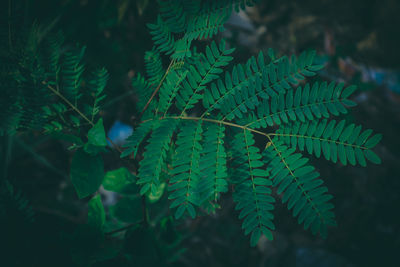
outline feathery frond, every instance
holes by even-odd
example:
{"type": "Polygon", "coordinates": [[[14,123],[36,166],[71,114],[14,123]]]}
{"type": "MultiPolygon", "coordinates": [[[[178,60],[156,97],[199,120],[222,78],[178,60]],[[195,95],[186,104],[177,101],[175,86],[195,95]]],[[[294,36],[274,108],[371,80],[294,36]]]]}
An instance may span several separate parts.
{"type": "Polygon", "coordinates": [[[139,169],[138,174],[138,179],[137,183],[142,185],[140,192],[142,195],[148,192],[148,191],[155,195],[160,184],[160,175],[162,168],[171,139],[174,131],[178,124],[176,120],[169,120],[167,119],[160,122],[158,126],[154,126],[153,131],[149,140],[149,142],[146,146],[146,150],[143,155],[143,159],[141,160],[139,169]]]}
{"type": "Polygon", "coordinates": [[[347,113],[346,106],[351,107],[357,105],[348,98],[354,89],[355,91],[356,86],[351,86],[347,88],[342,92],[343,84],[335,85],[332,81],[328,86],[326,82],[319,83],[317,82],[311,86],[307,83],[304,88],[298,87],[295,91],[291,90],[285,91],[264,100],[256,107],[254,112],[252,112],[245,118],[241,122],[245,123],[247,127],[254,128],[264,128],[271,126],[298,120],[302,122],[309,120],[324,118],[329,118],[331,114],[336,116],[347,113]]]}
{"type": "Polygon", "coordinates": [[[277,194],[283,194],[282,203],[288,202],[288,209],[293,209],[293,216],[298,216],[298,223],[304,223],[305,230],[311,226],[311,230],[313,234],[319,233],[325,238],[328,226],[335,226],[334,214],[331,210],[333,206],[329,201],[333,197],[326,193],[328,188],[321,186],[323,182],[319,177],[319,173],[315,171],[315,168],[307,164],[308,160],[298,153],[294,153],[295,149],[291,149],[282,144],[278,140],[273,141],[271,140],[269,146],[264,152],[264,156],[270,173],[270,177],[273,181],[273,186],[277,188],[277,194]]]}
{"type": "Polygon", "coordinates": [[[177,208],[175,214],[175,218],[180,219],[186,210],[193,219],[197,215],[194,206],[200,205],[199,191],[200,173],[200,167],[199,162],[202,149],[200,142],[202,138],[202,122],[200,121],[194,122],[190,121],[182,124],[181,129],[177,137],[176,143],[177,147],[173,162],[173,169],[171,172],[172,177],[170,178],[168,190],[170,193],[168,199],[173,200],[169,208],[177,208]]]}
{"type": "Polygon", "coordinates": [[[207,200],[216,201],[218,200],[220,194],[228,191],[227,172],[227,157],[224,146],[225,128],[222,124],[218,124],[206,123],[203,127],[207,129],[203,134],[204,136],[202,144],[203,148],[200,160],[200,165],[201,177],[199,185],[200,191],[201,203],[207,200]]]}
{"type": "Polygon", "coordinates": [[[361,125],[350,124],[346,126],[345,119],[337,123],[334,119],[329,122],[325,119],[321,121],[315,120],[303,123],[297,122],[290,124],[282,125],[275,135],[286,144],[295,148],[298,147],[300,151],[306,151],[310,154],[312,154],[319,158],[323,154],[326,159],[336,163],[338,159],[344,166],[349,162],[352,166],[358,162],[361,166],[366,166],[366,159],[376,164],[380,164],[380,158],[371,150],[378,144],[382,137],[381,133],[371,136],[372,130],[361,131],[362,127],[361,125]]]}
{"type": "Polygon", "coordinates": [[[153,50],[150,51],[146,51],[145,54],[144,58],[145,62],[146,72],[148,80],[148,83],[153,86],[157,86],[161,80],[165,72],[162,65],[162,62],[159,51],[153,49],[153,50]]]}
{"type": "Polygon", "coordinates": [[[166,23],[162,20],[161,16],[158,16],[157,20],[155,24],[147,24],[147,26],[150,30],[150,34],[153,36],[152,39],[154,42],[155,47],[156,45],[157,50],[166,54],[169,55],[173,53],[175,49],[175,40],[173,36],[172,35],[171,30],[166,23]]]}
{"type": "Polygon", "coordinates": [[[316,52],[312,52],[302,53],[299,58],[292,56],[290,62],[287,57],[283,57],[272,62],[266,65],[264,61],[264,57],[262,52],[259,53],[257,60],[252,56],[244,66],[240,64],[234,66],[231,74],[227,72],[225,74],[225,83],[220,78],[217,83],[213,84],[204,97],[203,104],[206,109],[202,116],[210,113],[216,109],[219,109],[226,119],[231,120],[235,118],[242,118],[244,113],[254,109],[259,105],[261,99],[267,99],[287,90],[291,88],[290,83],[297,85],[299,80],[303,80],[305,76],[310,76],[315,75],[315,71],[320,69],[321,66],[312,64],[316,52]]]}
{"type": "Polygon", "coordinates": [[[189,71],[188,70],[181,72],[183,71],[177,71],[171,70],[166,77],[166,79],[162,86],[160,90],[158,107],[157,111],[165,114],[172,105],[174,100],[177,95],[178,91],[182,88],[182,82],[186,77],[189,71]]]}
{"type": "Polygon", "coordinates": [[[187,110],[193,107],[203,96],[201,92],[206,88],[205,85],[218,78],[218,74],[222,73],[222,68],[227,65],[233,59],[230,55],[235,49],[226,49],[226,45],[224,40],[222,40],[218,48],[214,41],[211,45],[206,47],[206,55],[200,53],[200,60],[193,63],[189,68],[190,72],[188,72],[187,77],[183,82],[182,90],[180,90],[177,99],[177,107],[182,111],[182,115],[187,110]]]}
{"type": "MultiPolygon", "coordinates": [[[[305,229],[311,228],[311,232],[326,237],[328,227],[336,225],[331,197],[317,171],[301,153],[305,151],[319,158],[323,154],[325,159],[346,164],[366,166],[366,160],[379,164],[381,159],[372,150],[383,137],[379,134],[372,135],[372,130],[362,130],[362,126],[330,119],[348,112],[347,108],[357,105],[350,98],[356,87],[333,82],[307,82],[322,66],[314,63],[316,51],[307,51],[298,55],[276,57],[273,51],[269,49],[267,61],[262,51],[251,57],[243,64],[235,64],[230,71],[223,70],[231,63],[233,50],[224,39],[217,44],[214,40],[200,52],[191,44],[197,40],[206,41],[222,31],[232,12],[242,10],[254,4],[257,0],[176,0],[158,0],[160,12],[155,23],[148,24],[154,47],[144,55],[146,78],[139,73],[131,80],[138,99],[136,106],[140,116],[134,131],[123,146],[121,156],[140,161],[137,176],[141,195],[160,199],[168,183],[168,197],[176,219],[187,214],[194,219],[197,214],[196,208],[214,212],[221,195],[231,189],[245,235],[250,234],[250,244],[255,247],[262,234],[272,241],[275,227],[272,212],[275,206],[274,189],[305,229]],[[168,68],[164,71],[162,59],[170,59],[168,68]],[[260,135],[257,144],[253,135],[260,135]]],[[[75,147],[79,148],[72,161],[75,169],[72,173],[74,187],[83,184],[82,191],[77,190],[79,196],[87,196],[96,191],[103,177],[103,163],[99,154],[107,144],[105,132],[101,118],[97,120],[108,77],[106,69],[85,72],[84,47],[65,48],[62,34],[47,37],[40,34],[39,27],[34,27],[18,50],[5,56],[0,50],[0,78],[5,81],[0,86],[6,97],[0,99],[0,132],[31,128],[52,132],[66,130],[77,133],[75,147]],[[84,144],[80,126],[92,126],[87,135],[88,142],[84,144]],[[82,175],[76,165],[85,171],[82,175]],[[94,181],[85,185],[91,177],[94,181]]]]}
{"type": "Polygon", "coordinates": [[[274,208],[273,204],[275,200],[271,195],[271,183],[268,171],[264,168],[264,163],[262,160],[262,156],[258,148],[254,146],[255,142],[252,133],[245,130],[236,135],[232,145],[235,151],[233,164],[236,169],[235,171],[234,182],[236,185],[233,195],[233,199],[237,203],[235,209],[240,210],[239,219],[244,219],[242,226],[246,235],[252,232],[250,242],[252,246],[256,245],[261,235],[264,234],[268,239],[272,240],[273,236],[271,232],[275,227],[272,221],[273,216],[271,212],[274,208]]]}
{"type": "Polygon", "coordinates": [[[124,143],[123,147],[126,148],[121,154],[121,158],[133,154],[133,157],[136,157],[137,152],[139,148],[139,147],[149,133],[152,131],[153,127],[157,127],[158,125],[153,121],[146,121],[148,122],[141,123],[126,140],[125,145],[124,143]]]}
{"type": "MultiPolygon", "coordinates": [[[[139,111],[143,110],[143,109],[150,98],[154,89],[153,90],[143,76],[139,73],[134,77],[132,79],[132,86],[138,98],[138,101],[136,102],[137,110],[139,111]]],[[[152,102],[150,107],[146,110],[152,111],[156,107],[156,103],[152,102]]]]}

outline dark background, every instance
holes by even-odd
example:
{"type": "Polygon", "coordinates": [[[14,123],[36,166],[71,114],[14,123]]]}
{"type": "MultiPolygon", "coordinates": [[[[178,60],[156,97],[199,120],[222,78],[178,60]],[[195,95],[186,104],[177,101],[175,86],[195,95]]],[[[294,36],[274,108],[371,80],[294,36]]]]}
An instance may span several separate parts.
{"type": "MultiPolygon", "coordinates": [[[[314,236],[302,228],[279,201],[275,213],[275,241],[261,240],[256,248],[250,248],[248,238],[244,236],[229,194],[222,198],[221,209],[214,215],[176,223],[174,228],[182,238],[179,248],[187,249],[172,266],[399,266],[398,253],[400,249],[400,138],[400,15],[400,2],[393,0],[310,0],[302,1],[272,0],[262,2],[242,16],[236,16],[227,24],[224,36],[237,49],[234,54],[236,62],[242,62],[259,51],[273,48],[279,54],[298,53],[306,49],[316,49],[320,61],[328,66],[321,72],[321,79],[357,84],[360,88],[353,98],[359,104],[347,118],[383,134],[384,138],[375,150],[384,162],[380,165],[369,164],[367,168],[344,166],[321,160],[312,160],[333,195],[338,227],[331,229],[326,240],[314,236]]],[[[107,131],[116,120],[132,125],[136,117],[135,99],[129,79],[139,72],[144,73],[143,54],[153,46],[145,24],[155,20],[157,14],[156,1],[104,0],[59,1],[49,0],[12,1],[13,18],[24,21],[27,26],[33,23],[49,24],[55,21],[54,29],[63,31],[69,43],[78,43],[87,46],[86,62],[88,66],[104,66],[111,74],[106,91],[108,98],[102,112],[107,131]]],[[[35,223],[27,225],[14,218],[8,217],[0,224],[4,234],[0,238],[4,248],[0,252],[15,260],[7,266],[74,266],[71,252],[75,246],[73,236],[78,226],[85,224],[87,209],[86,200],[79,201],[68,178],[71,154],[66,144],[35,133],[14,136],[11,155],[6,163],[10,182],[24,194],[35,212],[35,223]]],[[[152,257],[140,244],[146,235],[129,238],[131,250],[143,251],[143,257],[152,257]]],[[[105,170],[113,169],[122,165],[114,155],[105,154],[105,170]]],[[[127,266],[126,261],[116,258],[95,266],[127,266]]]]}

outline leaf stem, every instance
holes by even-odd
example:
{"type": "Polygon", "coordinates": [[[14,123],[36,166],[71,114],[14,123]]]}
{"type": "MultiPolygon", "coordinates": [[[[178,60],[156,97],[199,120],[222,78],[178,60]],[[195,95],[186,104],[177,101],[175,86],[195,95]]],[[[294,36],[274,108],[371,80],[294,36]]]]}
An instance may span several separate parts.
{"type": "Polygon", "coordinates": [[[92,126],[94,126],[94,123],[85,115],[73,104],[58,91],[50,85],[43,81],[42,83],[47,86],[47,88],[51,90],[53,93],[59,97],[66,103],[76,112],[85,120],[92,126]]]}
{"type": "Polygon", "coordinates": [[[176,60],[172,60],[169,65],[164,75],[160,81],[157,87],[154,91],[150,98],[141,112],[139,116],[140,117],[141,117],[150,104],[153,99],[159,90],[162,84],[169,72],[175,61],[176,60]]]}
{"type": "Polygon", "coordinates": [[[238,128],[259,134],[264,136],[268,136],[269,134],[259,131],[249,128],[248,127],[232,123],[225,121],[212,119],[197,117],[176,116],[175,116],[171,117],[164,117],[167,118],[177,119],[190,120],[196,120],[194,121],[200,120],[214,123],[219,124],[223,124],[229,126],[238,128]]]}
{"type": "MultiPolygon", "coordinates": [[[[76,112],[86,121],[93,127],[94,125],[93,121],[91,120],[84,114],[73,104],[66,98],[57,90],[50,85],[44,81],[43,80],[42,84],[46,85],[48,89],[49,89],[56,95],[60,98],[76,112]]],[[[109,137],[105,137],[119,153],[122,153],[122,151],[109,137]]]]}

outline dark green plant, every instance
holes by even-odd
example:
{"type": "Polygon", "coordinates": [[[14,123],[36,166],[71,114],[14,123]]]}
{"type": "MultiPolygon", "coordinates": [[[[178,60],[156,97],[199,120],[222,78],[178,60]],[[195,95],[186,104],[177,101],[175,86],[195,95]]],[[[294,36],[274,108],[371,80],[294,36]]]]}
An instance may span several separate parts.
{"type": "MultiPolygon", "coordinates": [[[[114,146],[125,158],[139,164],[138,170],[122,168],[105,174],[101,153],[106,151],[107,141],[102,119],[98,116],[108,76],[105,68],[87,72],[84,66],[84,47],[65,47],[62,33],[48,35],[44,29],[34,26],[21,42],[7,48],[11,52],[0,57],[4,64],[1,70],[2,89],[0,130],[4,134],[12,134],[16,131],[29,129],[38,130],[70,142],[76,150],[71,163],[71,180],[80,199],[95,194],[90,201],[88,223],[103,243],[104,233],[112,235],[140,224],[147,227],[149,223],[148,207],[143,204],[143,215],[138,222],[120,212],[137,204],[140,199],[136,194],[142,195],[142,203],[159,201],[164,194],[168,194],[169,206],[177,220],[186,215],[195,218],[199,212],[211,213],[217,211],[220,194],[231,191],[245,235],[250,234],[250,243],[254,247],[263,233],[269,239],[273,239],[275,196],[279,195],[305,229],[311,228],[312,233],[326,236],[328,226],[336,225],[331,198],[318,173],[301,152],[305,151],[318,158],[322,156],[336,163],[366,166],[366,160],[380,164],[380,159],[372,150],[382,137],[354,124],[348,124],[343,120],[337,122],[330,117],[345,114],[356,104],[349,98],[357,87],[333,82],[307,82],[306,78],[314,76],[323,66],[314,64],[315,51],[307,51],[298,55],[276,57],[271,49],[266,58],[262,51],[244,63],[229,66],[233,60],[234,51],[225,40],[207,42],[220,32],[231,13],[254,3],[248,0],[202,1],[159,1],[160,7],[156,22],[148,25],[155,46],[144,55],[146,76],[137,74],[131,81],[139,99],[136,105],[140,117],[134,131],[122,149],[114,146]],[[119,207],[110,208],[110,217],[117,220],[107,223],[103,206],[97,192],[100,186],[123,195],[119,207]],[[205,40],[208,45],[198,50],[192,43],[202,44],[205,40]],[[255,142],[256,134],[262,141],[255,142]]],[[[145,230],[143,236],[154,236],[145,230]]],[[[160,254],[169,255],[168,249],[160,254]]],[[[95,259],[90,258],[87,263],[93,263],[95,259]]]]}
{"type": "Polygon", "coordinates": [[[217,8],[211,8],[206,4],[197,8],[201,11],[199,16],[184,11],[189,8],[184,1],[161,2],[160,14],[156,24],[149,25],[155,46],[152,57],[146,57],[148,83],[140,76],[134,80],[134,88],[153,88],[153,94],[142,94],[138,105],[144,109],[143,119],[125,146],[122,156],[132,155],[136,157],[142,144],[145,148],[140,164],[137,183],[141,185],[141,194],[156,194],[161,184],[167,182],[171,209],[175,209],[175,217],[179,220],[186,212],[194,219],[198,208],[209,210],[209,206],[215,207],[220,194],[228,191],[228,185],[234,185],[233,196],[245,234],[251,234],[251,244],[255,246],[262,233],[272,240],[274,201],[273,190],[282,195],[282,203],[287,202],[295,217],[315,234],[326,236],[327,227],[336,225],[331,198],[317,171],[300,152],[305,150],[318,158],[323,154],[326,159],[335,162],[366,165],[366,158],[375,164],[381,161],[371,149],[382,139],[380,134],[371,136],[372,132],[354,124],[347,125],[344,120],[337,123],[330,117],[348,113],[346,109],[356,105],[349,98],[356,88],[339,83],[315,82],[311,84],[302,81],[307,77],[311,77],[324,66],[313,64],[315,51],[304,52],[298,57],[277,57],[270,50],[268,60],[260,53],[243,64],[235,64],[230,71],[223,70],[232,60],[233,49],[228,49],[224,39],[218,43],[212,41],[202,53],[191,50],[190,43],[196,39],[210,38],[221,29],[223,23],[229,16],[232,3],[225,3],[217,8]],[[161,60],[156,51],[170,55],[171,62],[161,79],[161,60]],[[261,135],[265,144],[255,144],[254,135],[261,135]],[[166,160],[166,152],[176,150],[171,161],[166,160]],[[169,172],[167,179],[161,177],[162,172],[169,172]],[[177,61],[183,61],[183,66],[175,67],[177,61]],[[181,38],[176,41],[175,34],[181,34],[181,38]]]}

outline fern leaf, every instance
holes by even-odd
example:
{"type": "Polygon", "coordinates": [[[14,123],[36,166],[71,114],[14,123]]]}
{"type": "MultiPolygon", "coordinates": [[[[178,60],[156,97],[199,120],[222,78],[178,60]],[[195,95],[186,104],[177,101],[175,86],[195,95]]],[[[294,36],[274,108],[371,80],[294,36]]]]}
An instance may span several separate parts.
{"type": "Polygon", "coordinates": [[[177,125],[177,120],[169,120],[167,119],[160,122],[159,126],[153,130],[142,159],[140,163],[138,174],[138,178],[137,184],[142,185],[140,192],[141,196],[142,195],[150,191],[155,196],[160,183],[160,174],[162,170],[166,156],[173,133],[177,125]]]}
{"type": "Polygon", "coordinates": [[[95,116],[98,114],[100,107],[100,103],[106,96],[107,95],[103,94],[105,88],[109,77],[109,75],[106,69],[102,68],[91,72],[91,77],[90,77],[87,82],[88,86],[88,92],[93,99],[93,104],[91,105],[86,105],[88,112],[85,113],[90,116],[92,121],[93,121],[95,116]]]}
{"type": "Polygon", "coordinates": [[[158,111],[162,113],[166,113],[173,103],[173,101],[177,95],[178,91],[182,88],[182,82],[186,77],[188,73],[187,69],[185,72],[171,70],[166,77],[165,81],[164,81],[159,93],[159,96],[158,111]]]}
{"type": "Polygon", "coordinates": [[[46,76],[45,80],[49,82],[50,85],[54,85],[58,84],[59,80],[60,59],[61,55],[61,48],[64,42],[64,35],[60,32],[55,33],[57,34],[52,35],[45,39],[41,47],[40,52],[41,65],[44,67],[46,76]]]}
{"type": "MultiPolygon", "coordinates": [[[[149,85],[148,83],[140,73],[137,73],[139,74],[132,78],[132,86],[134,89],[138,97],[138,100],[136,104],[139,111],[143,110],[147,102],[150,98],[152,94],[153,90],[152,89],[149,85]]],[[[156,104],[154,100],[149,104],[151,105],[147,108],[147,112],[150,113],[154,110],[157,104],[156,104]]],[[[146,118],[146,114],[142,116],[142,119],[146,118]]]]}
{"type": "Polygon", "coordinates": [[[185,30],[186,22],[186,13],[184,9],[185,5],[184,2],[186,1],[176,0],[158,0],[159,10],[162,18],[165,23],[171,30],[171,32],[176,33],[180,33],[184,31],[185,30]]]}
{"type": "Polygon", "coordinates": [[[351,86],[347,88],[342,92],[343,84],[335,85],[332,81],[328,86],[326,82],[321,83],[315,82],[312,87],[307,83],[303,89],[299,86],[295,91],[289,90],[273,96],[269,99],[265,99],[256,107],[255,112],[250,113],[242,122],[248,127],[253,128],[266,128],[266,127],[299,120],[302,122],[309,120],[324,118],[329,118],[331,113],[332,115],[347,114],[346,106],[355,106],[354,102],[347,98],[351,95],[349,90],[353,91],[355,87],[351,86]],[[333,91],[337,92],[334,95],[333,91]]]}
{"type": "Polygon", "coordinates": [[[283,125],[275,135],[279,137],[284,143],[290,145],[295,148],[298,147],[300,151],[307,150],[308,154],[313,154],[318,158],[323,154],[326,159],[336,163],[338,159],[344,166],[348,162],[354,166],[357,162],[362,166],[366,166],[366,159],[376,164],[380,164],[380,158],[371,150],[378,144],[382,137],[381,133],[370,137],[372,130],[367,130],[361,132],[362,127],[352,124],[345,126],[345,121],[343,120],[337,123],[334,119],[328,123],[326,119],[319,121],[315,120],[310,122],[303,123],[297,122],[291,124],[283,125]]]}
{"type": "Polygon", "coordinates": [[[231,9],[227,8],[218,9],[210,9],[209,12],[202,12],[196,16],[193,16],[188,22],[187,29],[184,37],[190,41],[197,39],[206,39],[210,38],[214,35],[224,30],[223,24],[228,20],[231,14],[231,9]]]}
{"type": "Polygon", "coordinates": [[[177,138],[176,142],[177,146],[175,158],[173,162],[173,169],[171,172],[172,176],[169,182],[169,188],[170,194],[168,198],[172,201],[170,208],[177,208],[174,216],[178,219],[187,211],[192,218],[195,218],[196,212],[193,205],[200,205],[199,192],[200,168],[199,164],[200,156],[202,149],[200,142],[202,138],[202,122],[200,121],[195,122],[191,121],[183,124],[177,138]]]}
{"type": "Polygon", "coordinates": [[[121,154],[121,158],[125,157],[129,155],[133,154],[133,158],[134,156],[135,158],[140,145],[151,131],[152,129],[158,127],[158,125],[153,121],[148,121],[140,124],[126,140],[125,144],[123,144],[123,147],[126,148],[121,154]]]}
{"type": "Polygon", "coordinates": [[[313,234],[320,233],[322,237],[326,237],[328,226],[335,226],[336,224],[332,210],[334,206],[328,202],[333,196],[326,194],[327,190],[326,186],[321,186],[323,182],[319,177],[319,173],[315,171],[314,167],[307,165],[308,159],[304,158],[298,153],[294,153],[295,149],[290,149],[278,141],[275,140],[264,152],[264,156],[265,160],[268,164],[270,173],[270,177],[273,181],[273,186],[277,188],[277,194],[283,194],[282,203],[288,202],[288,210],[293,209],[293,217],[298,216],[298,223],[303,223],[306,231],[311,225],[311,230],[313,234]]]}
{"type": "Polygon", "coordinates": [[[252,246],[256,245],[261,235],[264,234],[268,239],[273,240],[271,230],[276,229],[272,221],[273,217],[271,212],[274,208],[273,204],[275,200],[271,195],[271,181],[267,178],[270,174],[263,168],[264,164],[261,160],[262,156],[258,148],[254,146],[255,142],[252,133],[245,130],[236,135],[233,144],[235,151],[234,156],[236,157],[233,163],[236,167],[235,183],[237,184],[233,195],[234,201],[237,203],[235,209],[240,210],[239,219],[244,219],[242,226],[246,235],[252,232],[250,240],[252,246]]]}
{"type": "Polygon", "coordinates": [[[159,53],[157,50],[153,49],[153,50],[145,52],[145,58],[144,56],[146,72],[148,79],[148,83],[151,85],[158,85],[160,82],[164,74],[164,70],[162,66],[162,61],[159,53]]]}
{"type": "Polygon", "coordinates": [[[220,194],[228,191],[227,177],[226,154],[224,146],[225,128],[222,124],[207,124],[207,130],[204,134],[202,156],[200,160],[201,180],[200,179],[201,203],[202,203],[208,199],[216,201],[218,200],[220,194]]]}
{"type": "Polygon", "coordinates": [[[64,55],[61,67],[61,77],[60,90],[61,94],[67,98],[71,103],[76,105],[78,100],[81,96],[81,92],[79,92],[80,86],[82,79],[82,75],[84,70],[84,66],[82,63],[83,56],[85,51],[85,47],[77,48],[67,52],[64,55]]]}
{"type": "Polygon", "coordinates": [[[225,72],[225,82],[218,80],[216,84],[211,87],[215,94],[211,92],[207,93],[203,100],[203,104],[206,110],[203,114],[208,114],[212,111],[218,108],[222,113],[226,119],[231,120],[235,118],[242,118],[244,113],[254,109],[260,103],[259,98],[266,99],[275,96],[279,93],[291,88],[289,83],[297,85],[299,80],[303,80],[305,75],[310,76],[315,74],[315,70],[319,69],[318,65],[313,65],[313,60],[316,52],[313,51],[309,52],[303,52],[298,59],[293,55],[290,62],[285,56],[266,65],[264,62],[264,57],[262,52],[259,53],[257,60],[253,57],[248,60],[245,66],[239,64],[234,67],[231,74],[225,72]]]}
{"type": "Polygon", "coordinates": [[[211,45],[206,47],[206,55],[201,54],[200,61],[189,67],[190,71],[188,74],[186,79],[183,83],[183,87],[177,97],[177,107],[182,110],[182,114],[188,109],[192,108],[203,96],[203,94],[199,94],[205,89],[205,85],[218,78],[218,74],[222,73],[222,68],[227,65],[233,59],[229,55],[235,50],[231,49],[226,49],[226,45],[224,40],[222,40],[218,48],[214,41],[211,45]]]}
{"type": "Polygon", "coordinates": [[[161,17],[162,16],[158,16],[156,24],[147,24],[147,25],[150,30],[150,34],[153,36],[152,39],[158,51],[163,52],[168,55],[172,54],[174,52],[175,48],[175,40],[171,33],[171,31],[167,25],[164,22],[161,17]]]}

